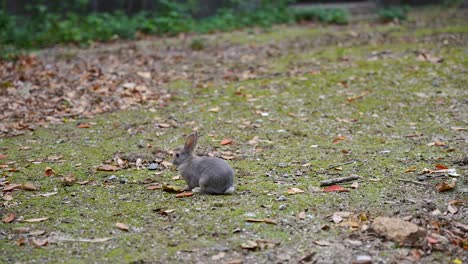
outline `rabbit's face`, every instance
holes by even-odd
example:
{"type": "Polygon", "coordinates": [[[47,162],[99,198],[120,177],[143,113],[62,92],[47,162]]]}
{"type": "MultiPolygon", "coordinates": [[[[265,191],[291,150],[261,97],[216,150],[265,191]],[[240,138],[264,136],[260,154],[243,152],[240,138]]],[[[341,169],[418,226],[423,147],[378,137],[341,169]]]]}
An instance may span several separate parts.
{"type": "Polygon", "coordinates": [[[178,150],[174,153],[173,165],[174,164],[177,166],[181,165],[182,163],[186,161],[191,157],[191,153],[184,151],[184,148],[182,148],[178,150]]]}

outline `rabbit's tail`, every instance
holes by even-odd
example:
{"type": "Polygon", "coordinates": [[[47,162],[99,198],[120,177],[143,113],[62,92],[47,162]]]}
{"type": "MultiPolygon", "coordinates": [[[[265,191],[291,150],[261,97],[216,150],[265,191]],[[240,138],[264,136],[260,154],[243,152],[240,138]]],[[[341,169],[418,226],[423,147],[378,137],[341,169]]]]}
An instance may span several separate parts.
{"type": "Polygon", "coordinates": [[[224,194],[233,194],[235,191],[235,187],[234,186],[230,186],[229,188],[225,190],[224,194]]]}

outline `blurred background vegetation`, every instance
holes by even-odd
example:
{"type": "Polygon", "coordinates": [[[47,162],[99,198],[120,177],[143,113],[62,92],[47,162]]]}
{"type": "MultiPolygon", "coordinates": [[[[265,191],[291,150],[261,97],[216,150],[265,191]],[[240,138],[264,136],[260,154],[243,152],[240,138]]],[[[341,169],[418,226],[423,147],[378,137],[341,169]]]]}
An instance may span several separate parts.
{"type": "MultiPolygon", "coordinates": [[[[173,35],[185,32],[209,33],[219,31],[228,31],[251,26],[268,27],[274,24],[283,23],[293,23],[305,20],[329,23],[344,24],[349,23],[349,15],[346,10],[338,8],[290,8],[291,4],[298,1],[285,0],[182,0],[175,1],[167,0],[70,0],[66,1],[58,0],[0,0],[0,50],[2,58],[13,58],[23,50],[40,48],[62,43],[71,43],[79,45],[88,45],[95,41],[108,41],[114,39],[130,39],[146,35],[173,35]]],[[[384,7],[379,13],[383,20],[402,20],[406,18],[407,8],[395,5],[415,2],[419,0],[376,0],[378,4],[384,7]]],[[[432,0],[448,4],[456,4],[464,1],[454,0],[432,0]]],[[[299,1],[300,2],[318,2],[316,1],[299,1]]],[[[340,2],[354,2],[343,0],[340,2]]]]}

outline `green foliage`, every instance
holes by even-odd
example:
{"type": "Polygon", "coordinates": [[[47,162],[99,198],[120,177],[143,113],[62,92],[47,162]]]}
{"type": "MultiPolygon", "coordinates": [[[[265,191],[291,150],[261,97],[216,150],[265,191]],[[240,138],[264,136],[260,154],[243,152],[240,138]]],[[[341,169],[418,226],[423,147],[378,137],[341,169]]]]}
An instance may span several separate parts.
{"type": "Polygon", "coordinates": [[[393,21],[397,20],[399,21],[403,21],[407,19],[407,14],[409,10],[409,7],[405,6],[392,6],[390,7],[384,8],[380,10],[378,14],[380,19],[381,20],[386,22],[387,21],[393,21]]]}
{"type": "Polygon", "coordinates": [[[294,16],[296,20],[310,20],[323,22],[328,23],[343,24],[347,24],[349,21],[349,15],[347,11],[343,9],[335,8],[323,9],[325,8],[302,8],[294,10],[294,16]]]}
{"type": "MultiPolygon", "coordinates": [[[[183,32],[197,32],[206,33],[218,31],[228,31],[251,26],[269,27],[274,24],[281,23],[291,23],[303,19],[314,19],[329,23],[343,24],[348,22],[348,14],[342,9],[318,9],[294,12],[287,7],[289,0],[268,1],[264,0],[256,2],[241,0],[230,0],[228,5],[213,16],[199,20],[192,18],[197,8],[197,1],[193,0],[183,3],[167,0],[157,0],[158,7],[156,12],[145,12],[129,15],[121,11],[110,13],[85,13],[89,0],[64,1],[54,0],[58,2],[53,5],[44,5],[42,0],[37,0],[25,8],[30,13],[29,17],[12,15],[0,10],[0,52],[3,58],[14,57],[18,50],[38,48],[49,46],[61,43],[73,43],[85,46],[93,41],[106,41],[117,38],[130,39],[135,38],[138,32],[156,35],[171,35],[183,32]],[[67,13],[66,10],[75,10],[67,13]]],[[[201,47],[200,43],[193,43],[194,50],[201,47]]]]}

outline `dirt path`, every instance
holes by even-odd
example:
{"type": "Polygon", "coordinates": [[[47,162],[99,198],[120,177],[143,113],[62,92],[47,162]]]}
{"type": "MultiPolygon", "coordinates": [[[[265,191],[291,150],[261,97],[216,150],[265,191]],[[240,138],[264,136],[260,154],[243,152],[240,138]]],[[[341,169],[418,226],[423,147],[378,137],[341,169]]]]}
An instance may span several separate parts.
{"type": "Polygon", "coordinates": [[[91,49],[56,48],[39,52],[18,62],[1,64],[0,131],[0,185],[2,201],[0,231],[0,262],[123,263],[193,262],[210,263],[288,263],[306,262],[327,263],[384,263],[465,263],[467,242],[466,176],[467,164],[468,91],[466,87],[468,28],[467,16],[461,10],[427,10],[412,13],[410,21],[400,24],[371,24],[362,22],[348,26],[279,26],[269,30],[255,29],[225,34],[98,44],[91,49]],[[237,193],[230,196],[195,195],[179,199],[161,186],[184,187],[171,161],[173,151],[193,129],[200,133],[198,153],[225,158],[236,170],[237,193]],[[391,231],[379,228],[380,215],[402,220],[403,233],[415,227],[410,236],[393,237],[391,231]],[[321,180],[357,175],[359,180],[339,184],[346,192],[336,192],[340,187],[320,187],[321,180]],[[191,49],[194,38],[204,46],[200,51],[191,49]],[[145,169],[150,163],[156,170],[145,169]]]}

